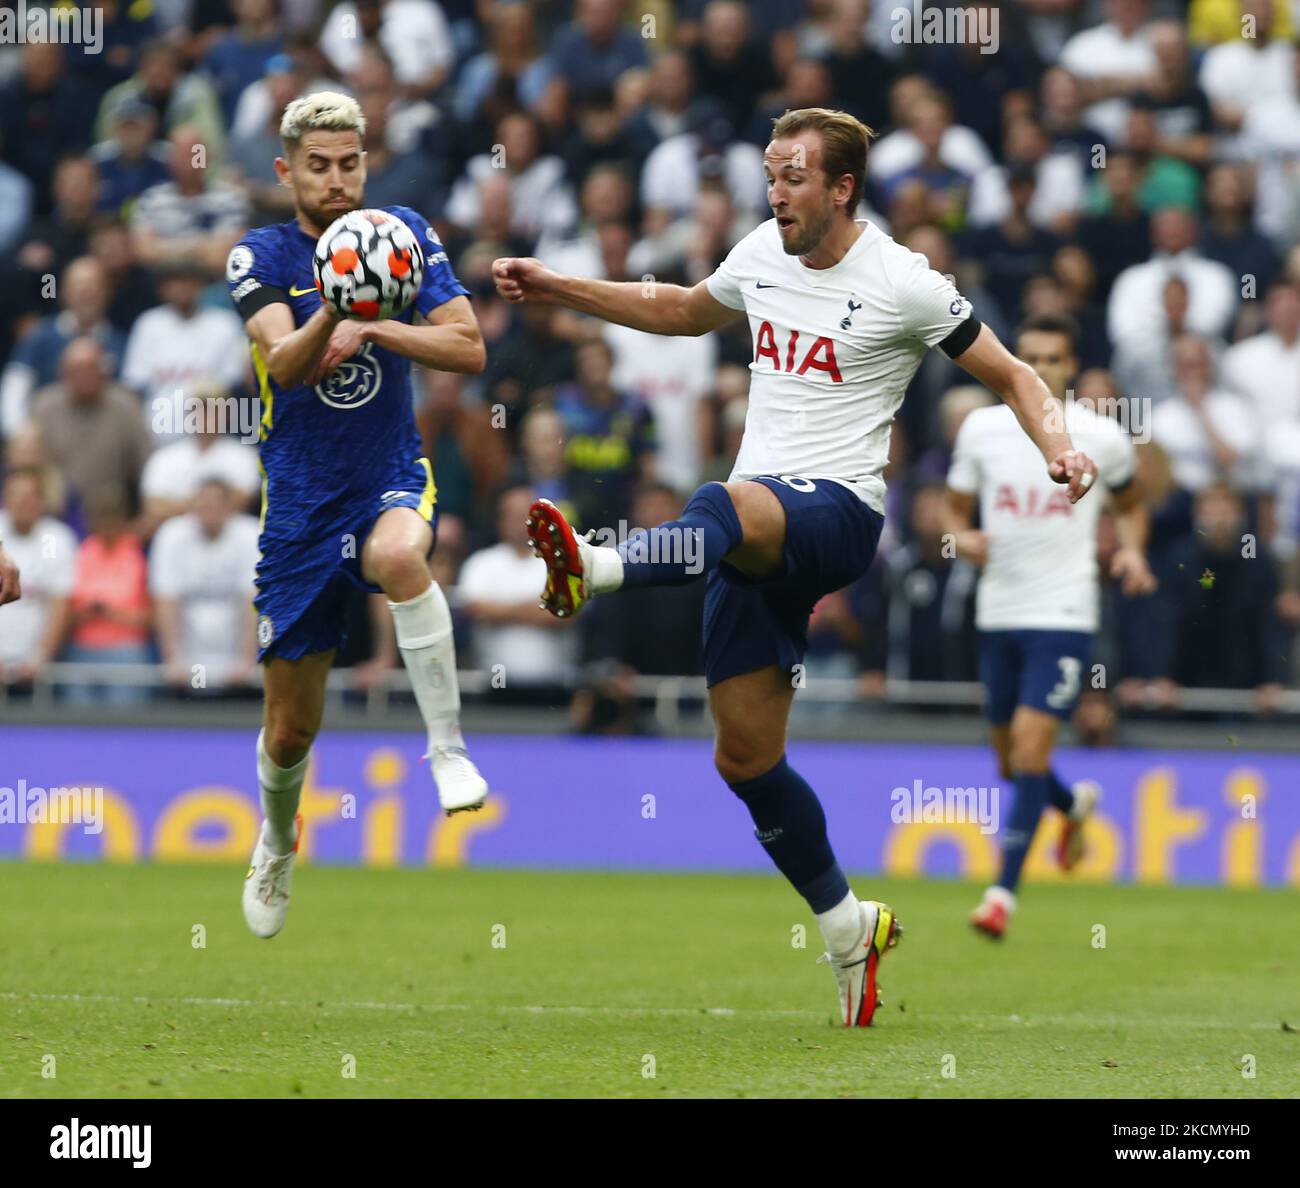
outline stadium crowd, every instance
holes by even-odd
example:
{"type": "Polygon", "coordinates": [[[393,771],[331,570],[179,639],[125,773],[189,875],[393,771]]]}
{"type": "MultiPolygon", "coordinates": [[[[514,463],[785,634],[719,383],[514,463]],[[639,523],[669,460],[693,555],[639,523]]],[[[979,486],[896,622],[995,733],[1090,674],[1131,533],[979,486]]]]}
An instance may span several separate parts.
{"type": "MultiPolygon", "coordinates": [[[[862,213],[955,280],[1004,341],[1028,315],[1067,315],[1079,327],[1076,395],[1121,418],[1135,437],[1152,514],[1150,552],[1161,590],[1133,601],[1106,587],[1100,656],[1109,676],[1079,710],[1084,731],[1104,737],[1114,704],[1170,711],[1185,686],[1253,690],[1262,711],[1296,678],[1292,647],[1300,611],[1300,69],[1295,8],[1284,0],[1037,0],[965,6],[996,17],[996,44],[902,38],[894,4],[864,0],[536,0],[102,0],[103,46],[32,43],[0,46],[0,426],[5,470],[0,535],[22,568],[23,600],[0,610],[0,676],[21,693],[51,660],[160,661],[176,694],[213,696],[249,688],[256,650],[249,601],[257,556],[256,394],[243,332],[222,284],[227,252],[246,228],[292,217],[289,193],[275,183],[279,112],[293,96],[325,87],[355,94],[368,120],[368,205],[408,204],[431,218],[473,299],[489,352],[483,375],[421,374],[415,412],[437,480],[440,523],[434,575],[454,597],[465,664],[504,675],[503,697],[569,698],[579,728],[629,729],[628,675],[699,673],[700,585],[602,600],[572,625],[537,609],[542,566],[524,547],[526,506],[544,494],[589,527],[646,526],[674,516],[701,480],[726,477],[745,419],[751,341],[745,321],[704,338],[658,339],[539,305],[508,306],[494,294],[489,265],[499,255],[535,255],[562,272],[694,284],[767,215],[761,156],[773,115],[805,105],[844,107],[876,129],[862,213]]],[[[887,680],[974,680],[973,569],[943,546],[941,516],[948,454],[964,414],[993,398],[936,351],[921,367],[894,428],[886,537],[869,577],[821,602],[813,621],[808,674],[857,677],[864,696],[879,696],[887,680]]],[[[359,590],[344,656],[359,690],[398,666],[388,614],[359,590]]],[[[134,687],[75,684],[66,697],[140,699],[134,687]]]]}

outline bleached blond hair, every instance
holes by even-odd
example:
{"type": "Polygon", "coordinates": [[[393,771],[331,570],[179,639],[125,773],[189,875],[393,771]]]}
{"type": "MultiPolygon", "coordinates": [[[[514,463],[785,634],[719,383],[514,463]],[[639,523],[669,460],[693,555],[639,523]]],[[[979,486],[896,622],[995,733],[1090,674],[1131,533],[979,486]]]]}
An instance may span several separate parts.
{"type": "Polygon", "coordinates": [[[305,133],[311,130],[354,131],[364,140],[366,120],[356,99],[338,92],[322,91],[297,98],[287,105],[282,118],[279,132],[286,156],[296,147],[305,133]]]}

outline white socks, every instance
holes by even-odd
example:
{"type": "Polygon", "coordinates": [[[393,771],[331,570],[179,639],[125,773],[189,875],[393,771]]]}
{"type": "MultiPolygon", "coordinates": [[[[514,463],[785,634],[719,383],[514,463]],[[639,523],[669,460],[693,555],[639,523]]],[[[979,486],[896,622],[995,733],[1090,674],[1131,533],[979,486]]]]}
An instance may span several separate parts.
{"type": "Polygon", "coordinates": [[[623,559],[616,548],[592,545],[587,557],[590,568],[588,578],[591,591],[596,594],[610,592],[618,589],[624,584],[623,559]]]}
{"type": "Polygon", "coordinates": [[[851,890],[840,902],[826,912],[816,914],[816,920],[831,955],[835,957],[845,957],[855,949],[863,938],[864,924],[859,902],[851,890]]]}
{"type": "Polygon", "coordinates": [[[444,595],[436,581],[423,593],[405,602],[388,604],[394,618],[396,641],[412,683],[412,688],[427,729],[430,755],[437,746],[464,747],[459,724],[460,701],[450,609],[444,595]]]}
{"type": "Polygon", "coordinates": [[[288,853],[295,844],[294,821],[310,755],[304,757],[300,762],[289,768],[281,768],[271,760],[264,747],[264,729],[257,738],[257,764],[261,805],[265,819],[262,828],[262,836],[268,846],[278,854],[288,853]]]}

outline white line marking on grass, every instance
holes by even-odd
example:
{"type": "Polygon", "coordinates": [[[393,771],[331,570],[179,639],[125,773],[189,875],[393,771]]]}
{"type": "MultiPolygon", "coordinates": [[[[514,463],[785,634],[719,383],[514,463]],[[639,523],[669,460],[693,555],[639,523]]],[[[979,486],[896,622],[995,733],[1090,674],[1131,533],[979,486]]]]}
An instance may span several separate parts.
{"type": "MultiPolygon", "coordinates": [[[[0,998],[9,1001],[52,1001],[148,1005],[155,1004],[247,1008],[271,1008],[422,1013],[509,1013],[673,1017],[825,1019],[833,1012],[777,1008],[667,1007],[563,1004],[514,1005],[359,1001],[320,1002],[270,999],[258,1000],[225,997],[121,995],[3,991],[0,998]]],[[[914,1017],[923,1017],[926,1023],[1001,1025],[1007,1027],[1048,1026],[1145,1029],[1150,1028],[1225,1031],[1278,1030],[1281,1021],[1257,1021],[1236,1023],[1150,1016],[1125,1016],[1087,1013],[1041,1015],[973,1014],[948,1015],[921,1008],[914,1017]]]]}

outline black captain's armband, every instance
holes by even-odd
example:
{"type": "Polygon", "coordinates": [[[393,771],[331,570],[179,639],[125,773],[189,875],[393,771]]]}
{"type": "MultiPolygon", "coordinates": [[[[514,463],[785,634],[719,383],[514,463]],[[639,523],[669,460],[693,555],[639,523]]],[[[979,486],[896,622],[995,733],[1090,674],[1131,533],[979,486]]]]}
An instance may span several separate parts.
{"type": "Polygon", "coordinates": [[[281,288],[263,284],[254,277],[249,276],[236,285],[231,292],[231,297],[241,319],[246,321],[263,308],[271,304],[278,303],[290,304],[289,296],[281,288]]]}
{"type": "Polygon", "coordinates": [[[978,335],[982,324],[972,312],[969,317],[959,325],[944,339],[937,345],[951,358],[955,358],[968,349],[974,342],[978,335]]]}

